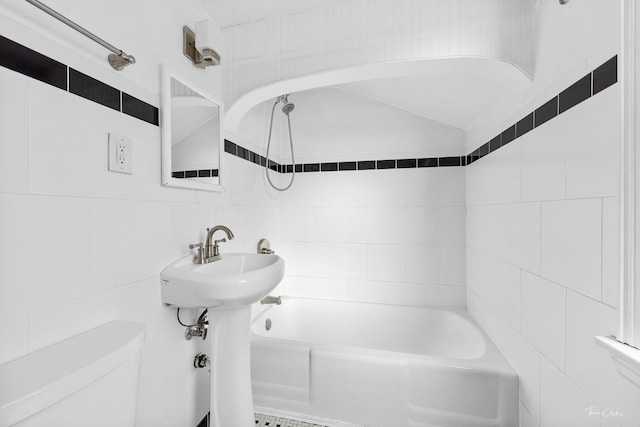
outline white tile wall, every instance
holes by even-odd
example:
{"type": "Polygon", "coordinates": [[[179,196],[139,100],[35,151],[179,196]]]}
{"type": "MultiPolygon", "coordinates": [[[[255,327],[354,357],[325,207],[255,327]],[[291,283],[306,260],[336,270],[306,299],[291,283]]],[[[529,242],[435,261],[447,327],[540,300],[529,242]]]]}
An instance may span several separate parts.
{"type": "Polygon", "coordinates": [[[553,202],[546,202],[542,204],[541,222],[541,267],[542,275],[560,284],[597,299],[601,299],[602,247],[602,199],[582,199],[553,202]]]}
{"type": "Polygon", "coordinates": [[[3,68],[0,68],[0,116],[4,119],[3,124],[0,128],[0,191],[23,193],[28,190],[29,153],[28,136],[29,106],[28,98],[20,95],[27,92],[29,87],[29,79],[23,76],[3,68]]]}
{"type": "Polygon", "coordinates": [[[425,287],[417,284],[399,283],[401,284],[387,284],[387,288],[386,292],[387,298],[387,303],[393,304],[417,306],[424,306],[426,299],[426,292],[425,287]]]}
{"type": "Polygon", "coordinates": [[[545,356],[559,368],[564,369],[565,363],[566,319],[566,289],[549,281],[525,272],[522,278],[522,326],[521,335],[528,340],[545,356]]]}
{"type": "Polygon", "coordinates": [[[535,427],[538,425],[533,417],[526,407],[521,403],[520,404],[520,416],[519,420],[520,424],[520,427],[535,427]]]}
{"type": "Polygon", "coordinates": [[[588,395],[592,397],[601,408],[607,408],[626,414],[617,421],[621,425],[630,426],[640,420],[640,409],[637,404],[640,398],[640,390],[619,375],[611,363],[609,355],[598,347],[593,345],[593,337],[597,335],[609,335],[617,329],[617,310],[580,294],[568,290],[567,299],[567,331],[566,354],[566,375],[588,395]]]}
{"type": "Polygon", "coordinates": [[[29,121],[35,125],[30,126],[29,140],[30,192],[42,194],[127,199],[136,198],[137,174],[128,175],[109,172],[104,166],[109,132],[114,132],[135,138],[138,120],[98,104],[37,81],[30,81],[29,103],[29,121]],[[60,111],[65,111],[66,115],[52,114],[52,104],[60,111]],[[66,141],[63,147],[53,141],[66,141]]]}
{"type": "Polygon", "coordinates": [[[383,303],[386,302],[386,285],[384,282],[357,280],[349,280],[349,299],[356,301],[371,302],[383,303]]]}
{"type": "Polygon", "coordinates": [[[464,168],[451,168],[369,171],[300,174],[291,191],[282,195],[282,240],[276,249],[287,261],[287,283],[284,289],[291,295],[304,295],[425,306],[464,306],[466,295],[464,288],[466,284],[466,219],[464,168]],[[350,199],[337,196],[344,187],[350,193],[367,195],[350,199]],[[306,279],[315,279],[315,286],[310,288],[306,279]],[[333,183],[337,186],[329,191],[324,187],[333,183]]]}
{"type": "Polygon", "coordinates": [[[529,201],[562,199],[566,198],[566,162],[566,144],[566,120],[552,120],[544,125],[535,129],[521,137],[520,143],[522,147],[522,201],[529,201]]]}
{"type": "MultiPolygon", "coordinates": [[[[616,373],[609,356],[594,343],[593,336],[615,334],[617,328],[619,236],[617,185],[618,179],[619,107],[620,97],[619,84],[611,87],[510,143],[506,153],[501,149],[467,167],[467,299],[468,311],[500,348],[518,372],[520,380],[521,426],[631,426],[640,424],[638,405],[640,391],[616,373]],[[520,288],[519,306],[507,302],[509,285],[520,288]],[[588,416],[589,406],[595,411],[617,411],[625,415],[617,417],[588,416]],[[518,271],[519,275],[507,273],[511,269],[518,271]]],[[[579,66],[575,80],[585,74],[579,66]]]]}
{"type": "Polygon", "coordinates": [[[542,357],[540,382],[541,392],[541,426],[565,426],[596,427],[600,425],[600,415],[589,416],[587,408],[596,407],[596,402],[589,397],[574,383],[568,378],[555,366],[546,359],[542,357]]]}
{"type": "Polygon", "coordinates": [[[599,101],[582,103],[566,112],[567,136],[566,140],[567,148],[567,198],[573,198],[614,196],[618,194],[620,164],[619,153],[619,142],[621,137],[620,112],[620,85],[615,85],[596,95],[599,101]],[[597,117],[597,120],[584,120],[584,117],[597,117]]]}
{"type": "Polygon", "coordinates": [[[318,298],[336,299],[343,300],[349,299],[349,282],[345,279],[336,279],[320,278],[318,277],[314,279],[314,296],[318,298]]]}
{"type": "Polygon", "coordinates": [[[521,415],[527,415],[525,418],[532,418],[530,422],[539,423],[540,417],[540,365],[541,355],[532,344],[521,335],[512,329],[509,329],[507,334],[506,347],[505,353],[519,376],[519,386],[521,406],[521,415]],[[522,410],[524,407],[525,411],[524,414],[522,410]]]}
{"type": "Polygon", "coordinates": [[[489,161],[479,161],[466,168],[467,180],[467,205],[512,203],[521,201],[521,179],[522,145],[518,143],[511,143],[492,153],[489,161]]]}
{"type": "Polygon", "coordinates": [[[618,307],[620,290],[619,281],[619,267],[618,263],[620,258],[619,237],[620,230],[619,209],[619,199],[615,197],[613,198],[603,198],[603,205],[602,232],[602,300],[607,304],[614,307],[618,307]]]}
{"type": "Polygon", "coordinates": [[[3,345],[0,349],[0,363],[3,363],[28,353],[29,349],[29,319],[28,315],[19,315],[17,316],[7,317],[0,319],[0,341],[4,343],[10,343],[10,345],[3,345]]]}
{"type": "Polygon", "coordinates": [[[332,243],[332,277],[340,279],[361,279],[367,277],[367,244],[345,243],[332,243]]]}
{"type": "Polygon", "coordinates": [[[541,207],[540,203],[520,203],[504,205],[504,221],[503,225],[504,233],[504,243],[503,256],[506,261],[522,269],[535,273],[539,273],[540,269],[541,222],[540,218],[541,212],[541,207]]]}
{"type": "Polygon", "coordinates": [[[405,261],[414,265],[411,261],[406,259],[410,252],[403,245],[385,244],[372,244],[367,246],[367,278],[372,280],[393,281],[405,281],[407,277],[405,271],[405,261]]]}
{"type": "Polygon", "coordinates": [[[90,201],[86,199],[0,194],[0,233],[3,237],[0,246],[0,280],[4,285],[0,289],[0,312],[4,317],[27,312],[34,309],[91,293],[92,258],[90,201]]]}

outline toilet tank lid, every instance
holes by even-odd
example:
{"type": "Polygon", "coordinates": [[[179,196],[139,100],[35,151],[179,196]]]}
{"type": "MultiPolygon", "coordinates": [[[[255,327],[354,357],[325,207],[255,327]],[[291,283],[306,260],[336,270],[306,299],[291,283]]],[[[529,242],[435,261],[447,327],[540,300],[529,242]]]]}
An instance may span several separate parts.
{"type": "Polygon", "coordinates": [[[112,321],[98,327],[0,365],[0,427],[14,424],[59,401],[100,378],[140,352],[144,339],[145,325],[139,323],[124,321],[112,321]]]}

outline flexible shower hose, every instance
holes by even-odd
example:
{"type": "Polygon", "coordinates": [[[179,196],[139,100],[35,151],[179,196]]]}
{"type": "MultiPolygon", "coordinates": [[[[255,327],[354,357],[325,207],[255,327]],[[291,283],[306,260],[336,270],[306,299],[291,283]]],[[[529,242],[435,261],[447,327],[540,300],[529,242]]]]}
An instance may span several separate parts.
{"type": "Polygon", "coordinates": [[[292,164],[292,176],[291,180],[287,186],[283,188],[280,188],[274,185],[270,178],[269,173],[269,156],[272,131],[275,108],[279,101],[277,99],[272,108],[267,147],[266,154],[265,170],[267,179],[272,188],[278,191],[285,191],[290,188],[294,181],[295,175],[295,164],[293,142],[290,119],[289,114],[285,112],[287,119],[288,127],[290,144],[292,164]]]}

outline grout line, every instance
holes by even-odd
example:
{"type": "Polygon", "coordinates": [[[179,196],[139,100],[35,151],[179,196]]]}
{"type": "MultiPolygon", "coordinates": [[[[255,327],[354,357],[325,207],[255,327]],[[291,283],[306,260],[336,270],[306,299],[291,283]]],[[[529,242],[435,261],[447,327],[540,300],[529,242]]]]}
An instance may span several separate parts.
{"type": "Polygon", "coordinates": [[[600,262],[601,266],[600,279],[600,302],[604,302],[604,225],[605,227],[604,220],[604,198],[601,198],[601,218],[600,225],[601,229],[600,238],[600,262]]]}
{"type": "Polygon", "coordinates": [[[564,347],[563,364],[562,371],[566,376],[567,354],[567,347],[568,349],[567,340],[567,328],[569,317],[568,312],[568,308],[569,290],[565,287],[563,287],[564,292],[565,296],[565,304],[564,339],[564,347]]]}

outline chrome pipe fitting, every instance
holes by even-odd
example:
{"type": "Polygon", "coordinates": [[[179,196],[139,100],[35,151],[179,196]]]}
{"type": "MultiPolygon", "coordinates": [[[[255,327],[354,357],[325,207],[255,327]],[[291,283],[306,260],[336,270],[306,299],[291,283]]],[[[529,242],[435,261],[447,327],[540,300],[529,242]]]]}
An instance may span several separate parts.
{"type": "Polygon", "coordinates": [[[193,364],[195,368],[204,368],[210,365],[210,357],[203,353],[200,353],[195,356],[193,364]]]}
{"type": "Polygon", "coordinates": [[[185,340],[189,341],[195,337],[199,337],[203,340],[205,340],[207,336],[208,329],[206,324],[198,324],[191,326],[187,327],[184,334],[185,340]]]}
{"type": "Polygon", "coordinates": [[[272,296],[267,296],[261,300],[260,303],[263,305],[268,304],[272,304],[281,305],[282,303],[281,297],[279,295],[278,297],[272,296]]]}

